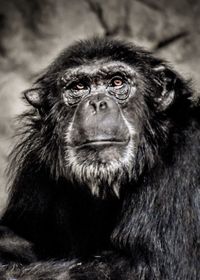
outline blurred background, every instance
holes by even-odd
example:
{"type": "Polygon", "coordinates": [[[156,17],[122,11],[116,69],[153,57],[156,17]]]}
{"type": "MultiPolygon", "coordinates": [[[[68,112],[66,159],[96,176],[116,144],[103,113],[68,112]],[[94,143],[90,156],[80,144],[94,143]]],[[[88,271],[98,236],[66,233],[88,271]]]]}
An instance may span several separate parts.
{"type": "Polygon", "coordinates": [[[5,172],[8,154],[14,142],[12,137],[17,129],[14,120],[16,116],[25,109],[25,105],[21,99],[21,92],[29,87],[41,70],[49,64],[61,50],[76,40],[86,38],[96,34],[102,36],[118,37],[131,41],[144,47],[159,56],[166,59],[186,78],[193,78],[193,86],[197,95],[200,91],[200,0],[194,0],[81,0],[0,0],[0,212],[5,205],[7,197],[6,184],[7,180],[5,172]]]}

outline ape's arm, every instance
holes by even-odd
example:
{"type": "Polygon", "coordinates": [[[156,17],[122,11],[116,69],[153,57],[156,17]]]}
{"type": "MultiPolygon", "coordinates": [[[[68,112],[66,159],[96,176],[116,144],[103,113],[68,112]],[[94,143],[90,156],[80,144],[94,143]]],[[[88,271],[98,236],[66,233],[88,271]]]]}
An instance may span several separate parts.
{"type": "Polygon", "coordinates": [[[25,265],[26,265],[35,261],[36,261],[36,257],[33,251],[32,244],[29,242],[13,233],[11,230],[6,227],[2,226],[0,226],[0,263],[2,264],[19,263],[25,265]]]}
{"type": "Polygon", "coordinates": [[[91,259],[85,262],[78,263],[71,268],[70,273],[70,279],[83,280],[90,280],[94,279],[105,280],[109,279],[112,280],[132,279],[132,280],[141,278],[137,277],[133,277],[135,276],[133,268],[131,259],[127,256],[122,253],[121,254],[113,251],[103,252],[100,256],[95,256],[91,259]]]}
{"type": "Polygon", "coordinates": [[[23,280],[27,279],[32,280],[44,280],[49,279],[58,280],[66,280],[70,279],[68,275],[69,268],[73,266],[73,262],[40,262],[36,262],[37,258],[34,252],[32,244],[26,240],[18,236],[8,228],[0,225],[0,279],[3,280],[16,280],[18,279],[23,280]]]}
{"type": "Polygon", "coordinates": [[[67,280],[71,279],[69,276],[69,272],[70,266],[73,264],[70,262],[41,262],[39,263],[34,263],[30,265],[26,266],[23,266],[15,264],[0,267],[0,279],[3,280],[56,280],[67,280]]]}
{"type": "Polygon", "coordinates": [[[13,253],[10,247],[10,257],[16,257],[16,263],[12,262],[7,265],[2,265],[0,268],[0,279],[3,280],[50,280],[48,279],[55,280],[91,280],[96,279],[103,280],[112,279],[114,280],[129,279],[130,275],[132,280],[134,274],[131,273],[131,266],[129,260],[124,257],[125,256],[121,257],[116,254],[112,252],[108,252],[100,256],[96,256],[92,259],[87,262],[83,262],[77,260],[71,261],[56,261],[34,262],[32,264],[26,265],[19,264],[19,258],[26,258],[26,251],[21,248],[22,256],[19,256],[19,251],[17,256],[15,256],[13,247],[13,253]]]}
{"type": "Polygon", "coordinates": [[[49,279],[56,280],[81,279],[79,280],[88,279],[86,280],[95,279],[99,279],[103,280],[110,279],[125,279],[126,271],[127,273],[131,270],[129,260],[113,252],[106,252],[99,256],[93,256],[90,260],[82,262],[78,260],[68,261],[50,261],[38,262],[31,243],[24,239],[18,236],[6,227],[0,225],[0,261],[1,265],[0,270],[0,280],[9,280],[13,279],[20,280],[45,280],[49,279]]]}

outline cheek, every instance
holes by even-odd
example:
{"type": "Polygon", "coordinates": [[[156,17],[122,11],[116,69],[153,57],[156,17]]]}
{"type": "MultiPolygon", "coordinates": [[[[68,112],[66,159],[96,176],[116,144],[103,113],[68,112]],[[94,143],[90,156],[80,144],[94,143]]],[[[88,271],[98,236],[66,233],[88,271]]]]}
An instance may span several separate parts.
{"type": "Polygon", "coordinates": [[[129,102],[126,107],[126,108],[123,109],[124,118],[125,118],[130,131],[131,131],[131,135],[134,142],[137,143],[138,143],[139,139],[139,135],[140,135],[143,129],[143,123],[146,118],[147,120],[147,117],[145,113],[145,103],[142,97],[136,96],[131,98],[130,98],[129,102]]]}

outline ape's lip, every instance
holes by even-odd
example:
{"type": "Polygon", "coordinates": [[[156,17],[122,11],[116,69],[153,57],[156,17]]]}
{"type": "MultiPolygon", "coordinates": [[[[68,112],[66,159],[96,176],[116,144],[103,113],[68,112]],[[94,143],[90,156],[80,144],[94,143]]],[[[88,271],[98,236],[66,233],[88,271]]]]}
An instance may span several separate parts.
{"type": "Polygon", "coordinates": [[[129,139],[122,140],[116,139],[94,139],[92,140],[87,140],[83,143],[79,145],[76,146],[79,148],[89,146],[97,146],[114,145],[127,145],[127,144],[129,141],[129,139]]]}

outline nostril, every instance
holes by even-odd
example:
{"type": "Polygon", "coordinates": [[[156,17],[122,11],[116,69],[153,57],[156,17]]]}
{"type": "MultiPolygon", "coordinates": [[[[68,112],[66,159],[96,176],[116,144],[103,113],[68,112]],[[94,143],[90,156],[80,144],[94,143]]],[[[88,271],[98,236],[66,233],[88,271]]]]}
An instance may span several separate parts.
{"type": "Polygon", "coordinates": [[[97,105],[96,104],[93,100],[90,100],[89,102],[89,106],[90,106],[94,109],[96,110],[97,105]]]}
{"type": "Polygon", "coordinates": [[[107,109],[108,105],[107,107],[107,102],[105,101],[101,101],[99,105],[99,109],[102,110],[103,110],[107,109]]]}

